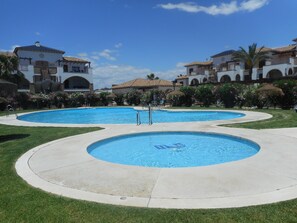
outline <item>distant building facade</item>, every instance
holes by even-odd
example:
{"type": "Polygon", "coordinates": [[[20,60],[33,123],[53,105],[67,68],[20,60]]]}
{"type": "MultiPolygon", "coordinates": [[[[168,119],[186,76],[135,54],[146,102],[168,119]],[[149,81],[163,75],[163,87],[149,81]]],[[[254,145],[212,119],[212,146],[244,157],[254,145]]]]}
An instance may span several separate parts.
{"type": "Polygon", "coordinates": [[[115,85],[112,86],[112,92],[116,94],[124,94],[129,92],[133,90],[137,90],[143,92],[145,92],[151,90],[160,90],[166,92],[164,91],[179,89],[181,85],[181,84],[170,81],[158,79],[153,80],[143,79],[135,79],[121,84],[115,85]]]}
{"type": "Polygon", "coordinates": [[[202,83],[221,82],[226,82],[237,81],[235,82],[245,81],[267,79],[276,79],[288,76],[297,76],[297,49],[296,45],[297,39],[294,39],[294,44],[283,47],[271,48],[264,48],[263,51],[265,51],[269,57],[269,59],[259,62],[254,68],[251,76],[246,68],[245,63],[233,60],[233,54],[236,50],[228,50],[212,56],[210,61],[202,62],[195,62],[185,65],[186,69],[186,75],[181,75],[176,78],[177,82],[185,85],[196,86],[202,83]]]}
{"type": "Polygon", "coordinates": [[[17,47],[14,50],[14,54],[19,58],[19,71],[24,74],[26,81],[19,86],[19,91],[32,92],[32,93],[39,92],[49,92],[55,90],[61,90],[67,92],[88,92],[93,91],[93,80],[92,69],[89,61],[83,60],[78,58],[63,56],[65,53],[64,51],[42,46],[38,41],[34,45],[17,47]]]}

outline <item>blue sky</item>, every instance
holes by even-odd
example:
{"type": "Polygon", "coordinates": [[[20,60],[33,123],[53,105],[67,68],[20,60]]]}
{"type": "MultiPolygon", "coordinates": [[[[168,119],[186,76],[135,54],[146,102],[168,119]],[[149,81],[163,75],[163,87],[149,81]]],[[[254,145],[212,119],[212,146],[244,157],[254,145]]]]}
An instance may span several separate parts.
{"type": "Polygon", "coordinates": [[[31,45],[38,40],[44,45],[66,51],[65,55],[79,57],[90,60],[94,69],[94,80],[95,88],[108,87],[114,84],[140,77],[144,77],[151,72],[164,79],[172,80],[178,75],[185,72],[183,65],[188,62],[206,60],[212,55],[228,49],[237,49],[240,45],[245,47],[254,42],[269,47],[274,47],[292,44],[292,39],[297,37],[297,0],[191,0],[187,1],[171,0],[53,0],[49,1],[33,0],[1,0],[0,17],[1,30],[0,41],[0,50],[10,50],[15,46],[31,45]]]}

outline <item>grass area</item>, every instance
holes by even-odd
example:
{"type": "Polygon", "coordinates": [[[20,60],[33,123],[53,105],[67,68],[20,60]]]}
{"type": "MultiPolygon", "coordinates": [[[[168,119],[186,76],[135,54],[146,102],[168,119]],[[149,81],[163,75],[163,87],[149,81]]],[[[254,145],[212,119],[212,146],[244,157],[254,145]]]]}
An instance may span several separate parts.
{"type": "MultiPolygon", "coordinates": [[[[245,110],[248,111],[264,112],[272,115],[273,117],[270,119],[259,121],[238,124],[224,125],[222,126],[232,127],[243,128],[258,129],[279,128],[284,128],[297,127],[297,113],[293,110],[270,109],[269,109],[259,109],[255,110],[245,110]]],[[[240,111],[240,109],[233,108],[231,109],[227,109],[214,107],[206,108],[198,107],[192,106],[194,107],[183,107],[183,109],[187,109],[208,110],[218,110],[216,109],[223,110],[236,110],[240,111]]],[[[178,109],[178,106],[174,108],[178,109]]]]}
{"type": "MultiPolygon", "coordinates": [[[[100,204],[70,199],[50,194],[30,186],[17,175],[14,166],[17,159],[28,150],[38,145],[60,138],[93,131],[99,128],[56,128],[34,127],[17,127],[0,125],[0,214],[0,222],[108,222],[122,222],[126,223],[135,222],[139,223],[144,222],[160,222],[164,223],[187,222],[267,222],[297,222],[297,199],[280,203],[253,207],[229,209],[203,210],[177,210],[134,208],[100,204]]],[[[249,128],[262,126],[277,126],[281,125],[285,127],[297,126],[296,114],[291,111],[269,110],[275,117],[269,121],[262,121],[265,123],[253,123],[254,126],[244,126],[249,128]]]]}

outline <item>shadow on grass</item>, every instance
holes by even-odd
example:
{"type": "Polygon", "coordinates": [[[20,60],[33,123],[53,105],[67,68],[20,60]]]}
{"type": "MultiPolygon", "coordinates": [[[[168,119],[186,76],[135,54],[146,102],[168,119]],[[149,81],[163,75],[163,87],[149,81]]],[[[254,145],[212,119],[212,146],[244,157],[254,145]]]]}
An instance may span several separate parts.
{"type": "Polygon", "coordinates": [[[26,138],[30,136],[30,134],[9,134],[7,135],[0,135],[0,143],[3,143],[4,142],[13,140],[26,138]]]}

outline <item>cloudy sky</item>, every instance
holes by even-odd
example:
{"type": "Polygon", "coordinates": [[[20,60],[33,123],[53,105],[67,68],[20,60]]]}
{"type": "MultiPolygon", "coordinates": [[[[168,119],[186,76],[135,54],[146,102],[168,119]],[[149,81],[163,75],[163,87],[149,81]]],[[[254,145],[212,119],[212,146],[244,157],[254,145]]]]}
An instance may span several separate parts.
{"type": "Polygon", "coordinates": [[[139,77],[145,78],[147,74],[154,73],[162,79],[173,80],[177,75],[185,73],[184,63],[208,60],[210,56],[225,50],[236,49],[240,46],[246,47],[254,42],[269,47],[275,47],[292,44],[292,39],[297,37],[297,0],[192,0],[188,1],[172,0],[53,0],[49,1],[37,0],[1,0],[0,25],[1,23],[0,50],[10,51],[16,46],[30,45],[39,40],[42,45],[67,51],[65,55],[78,57],[90,60],[93,68],[95,88],[109,87],[113,84],[118,84],[139,77]]]}

